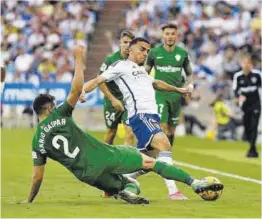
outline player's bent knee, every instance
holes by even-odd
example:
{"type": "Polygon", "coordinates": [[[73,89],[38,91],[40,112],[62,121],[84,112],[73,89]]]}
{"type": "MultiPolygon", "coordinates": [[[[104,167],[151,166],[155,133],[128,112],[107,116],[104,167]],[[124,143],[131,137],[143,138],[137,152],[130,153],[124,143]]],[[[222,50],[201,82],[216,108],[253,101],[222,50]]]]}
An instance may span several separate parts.
{"type": "Polygon", "coordinates": [[[154,166],[156,161],[155,159],[144,154],[141,154],[142,156],[143,161],[142,166],[143,169],[152,169],[154,166]]]}
{"type": "Polygon", "coordinates": [[[153,138],[151,144],[152,147],[158,151],[171,151],[171,146],[167,137],[162,131],[161,133],[157,133],[153,138]]]}

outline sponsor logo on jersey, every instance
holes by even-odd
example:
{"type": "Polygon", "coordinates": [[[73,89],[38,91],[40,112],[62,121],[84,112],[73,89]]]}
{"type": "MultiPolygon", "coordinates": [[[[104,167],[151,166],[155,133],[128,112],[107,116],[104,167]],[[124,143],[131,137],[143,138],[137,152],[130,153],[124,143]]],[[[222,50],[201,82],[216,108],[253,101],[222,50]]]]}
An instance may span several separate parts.
{"type": "Polygon", "coordinates": [[[100,68],[100,71],[104,72],[107,68],[107,66],[104,62],[100,68]]]}
{"type": "Polygon", "coordinates": [[[156,57],[156,59],[161,59],[165,57],[163,57],[159,56],[161,57],[156,57]]]}
{"type": "Polygon", "coordinates": [[[175,59],[178,61],[182,60],[181,59],[181,56],[179,55],[175,55],[175,59]]]}
{"type": "Polygon", "coordinates": [[[156,66],[156,69],[161,72],[174,72],[181,71],[181,67],[174,67],[169,65],[167,66],[156,66]]]}

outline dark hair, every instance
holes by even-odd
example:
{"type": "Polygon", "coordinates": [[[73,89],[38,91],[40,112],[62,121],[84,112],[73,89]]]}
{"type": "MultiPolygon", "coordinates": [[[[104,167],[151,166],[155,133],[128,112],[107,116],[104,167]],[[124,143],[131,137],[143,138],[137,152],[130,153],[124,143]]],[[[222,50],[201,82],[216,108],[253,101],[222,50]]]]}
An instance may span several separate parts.
{"type": "Polygon", "coordinates": [[[144,42],[150,45],[149,41],[148,41],[145,39],[141,37],[136,37],[138,38],[134,38],[130,43],[129,47],[131,47],[133,45],[137,44],[139,42],[144,42]]]}
{"type": "Polygon", "coordinates": [[[177,29],[176,30],[178,29],[177,25],[171,23],[167,23],[169,24],[166,24],[161,27],[162,31],[163,31],[167,28],[177,29]]]}
{"type": "Polygon", "coordinates": [[[132,39],[132,41],[135,37],[135,35],[133,31],[134,30],[123,30],[120,35],[120,39],[121,38],[126,36],[132,39]]]}
{"type": "Polygon", "coordinates": [[[53,103],[54,103],[55,97],[49,94],[39,94],[34,100],[33,104],[33,108],[35,112],[38,116],[41,115],[46,108],[46,104],[53,103]]]}

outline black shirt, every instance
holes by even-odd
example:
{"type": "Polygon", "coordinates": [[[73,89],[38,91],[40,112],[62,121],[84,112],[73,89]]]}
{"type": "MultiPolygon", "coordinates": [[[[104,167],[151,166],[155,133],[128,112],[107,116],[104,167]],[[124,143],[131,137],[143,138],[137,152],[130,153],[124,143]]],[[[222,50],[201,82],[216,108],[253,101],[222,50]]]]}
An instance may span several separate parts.
{"type": "Polygon", "coordinates": [[[238,97],[242,95],[246,97],[246,101],[243,104],[242,109],[245,110],[249,108],[260,108],[261,101],[260,103],[259,89],[261,88],[261,72],[253,69],[252,70],[248,75],[244,75],[243,71],[238,72],[234,75],[233,82],[233,89],[236,97],[238,97]]]}

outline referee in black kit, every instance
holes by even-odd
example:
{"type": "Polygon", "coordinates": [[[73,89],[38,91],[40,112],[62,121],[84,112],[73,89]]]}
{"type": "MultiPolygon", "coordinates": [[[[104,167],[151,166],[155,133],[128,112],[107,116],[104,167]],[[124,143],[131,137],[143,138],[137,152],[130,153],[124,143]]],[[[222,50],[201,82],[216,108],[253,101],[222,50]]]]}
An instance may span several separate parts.
{"type": "Polygon", "coordinates": [[[244,124],[246,137],[250,145],[250,148],[246,156],[251,158],[255,158],[259,156],[255,146],[258,130],[257,132],[261,110],[261,103],[259,91],[261,87],[261,72],[256,70],[252,69],[252,61],[250,56],[244,56],[242,59],[242,71],[235,73],[233,80],[233,89],[239,105],[242,109],[244,113],[243,122],[244,124]]]}

